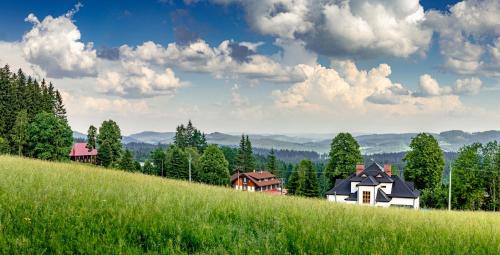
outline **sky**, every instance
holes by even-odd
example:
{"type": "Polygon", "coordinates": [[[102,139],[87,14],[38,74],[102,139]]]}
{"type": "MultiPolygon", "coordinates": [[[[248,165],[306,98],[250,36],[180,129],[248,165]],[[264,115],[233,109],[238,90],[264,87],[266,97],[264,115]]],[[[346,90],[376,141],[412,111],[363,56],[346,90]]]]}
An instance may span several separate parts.
{"type": "Polygon", "coordinates": [[[397,1],[375,0],[196,0],[106,1],[33,1],[0,1],[0,65],[8,64],[13,71],[19,68],[37,79],[45,78],[61,91],[68,113],[69,123],[74,130],[85,132],[90,124],[97,126],[104,120],[114,119],[125,134],[147,131],[174,131],[176,126],[191,119],[196,127],[206,132],[259,133],[334,133],[338,132],[369,133],[434,132],[456,129],[471,131],[500,130],[500,0],[435,1],[403,0],[397,1]]]}

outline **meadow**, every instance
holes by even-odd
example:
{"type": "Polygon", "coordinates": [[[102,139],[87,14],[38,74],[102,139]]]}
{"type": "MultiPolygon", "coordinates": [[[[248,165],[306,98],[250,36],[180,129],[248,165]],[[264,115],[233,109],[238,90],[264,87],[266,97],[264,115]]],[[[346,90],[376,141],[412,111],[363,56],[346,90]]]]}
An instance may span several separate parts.
{"type": "Polygon", "coordinates": [[[136,173],[129,173],[74,163],[55,163],[0,155],[0,254],[7,254],[184,254],[500,254],[500,214],[489,212],[464,212],[432,211],[391,208],[387,209],[335,204],[323,200],[292,197],[277,197],[264,194],[244,193],[225,188],[165,179],[136,173]]]}

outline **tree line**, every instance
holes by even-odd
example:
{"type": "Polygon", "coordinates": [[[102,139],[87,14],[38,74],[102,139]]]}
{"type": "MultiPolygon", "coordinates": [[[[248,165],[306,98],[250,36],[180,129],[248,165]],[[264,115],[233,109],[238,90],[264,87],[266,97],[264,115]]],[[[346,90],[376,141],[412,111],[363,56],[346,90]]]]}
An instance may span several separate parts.
{"type": "Polygon", "coordinates": [[[7,65],[0,69],[0,154],[14,154],[20,156],[32,157],[47,160],[67,160],[70,149],[73,141],[72,136],[72,131],[68,124],[66,117],[66,112],[60,92],[54,88],[52,83],[48,83],[43,79],[40,81],[24,74],[20,68],[16,73],[10,71],[9,65],[7,65]]]}

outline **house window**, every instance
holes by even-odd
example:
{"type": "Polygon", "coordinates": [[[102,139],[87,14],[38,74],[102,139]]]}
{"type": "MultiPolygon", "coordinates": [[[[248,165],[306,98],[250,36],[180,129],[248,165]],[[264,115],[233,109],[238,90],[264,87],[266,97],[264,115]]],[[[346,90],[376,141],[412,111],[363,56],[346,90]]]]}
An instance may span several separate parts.
{"type": "Polygon", "coordinates": [[[363,191],[363,203],[365,204],[369,204],[370,202],[370,192],[368,191],[363,191]]]}

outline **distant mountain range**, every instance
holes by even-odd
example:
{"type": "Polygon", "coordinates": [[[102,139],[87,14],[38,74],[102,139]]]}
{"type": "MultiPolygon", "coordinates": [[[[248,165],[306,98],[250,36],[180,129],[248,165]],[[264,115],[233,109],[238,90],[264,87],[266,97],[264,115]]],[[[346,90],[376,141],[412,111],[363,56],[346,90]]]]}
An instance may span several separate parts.
{"type": "MultiPolygon", "coordinates": [[[[260,134],[249,134],[253,146],[257,148],[271,149],[269,148],[308,151],[315,151],[319,153],[325,153],[329,151],[331,140],[336,134],[295,134],[291,135],[273,134],[264,135],[260,134]]],[[[416,136],[418,133],[403,133],[399,134],[361,134],[355,136],[360,145],[363,154],[387,153],[407,151],[412,137],[416,136]]],[[[458,130],[454,130],[433,134],[438,140],[443,150],[453,152],[457,151],[462,146],[476,142],[485,143],[496,140],[500,141],[500,131],[490,131],[470,133],[458,130]]],[[[122,142],[126,144],[134,142],[139,143],[160,144],[169,144],[173,142],[175,132],[158,132],[147,131],[123,137],[122,142]]],[[[208,142],[221,145],[234,146],[238,146],[241,136],[237,135],[215,132],[206,135],[208,142]]],[[[75,138],[85,139],[86,135],[75,131],[73,134],[75,138]]]]}

